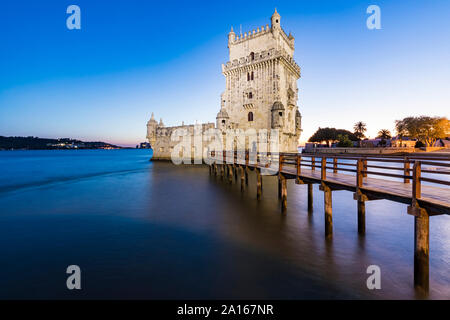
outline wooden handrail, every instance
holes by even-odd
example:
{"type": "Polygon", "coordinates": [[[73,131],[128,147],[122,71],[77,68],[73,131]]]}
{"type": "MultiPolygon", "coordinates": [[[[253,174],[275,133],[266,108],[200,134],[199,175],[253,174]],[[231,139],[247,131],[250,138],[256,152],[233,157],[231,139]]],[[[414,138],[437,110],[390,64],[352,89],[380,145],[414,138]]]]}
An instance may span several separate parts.
{"type": "MultiPolygon", "coordinates": [[[[422,160],[416,160],[416,156],[388,157],[372,156],[355,156],[323,154],[307,155],[299,153],[281,153],[277,152],[257,153],[251,153],[247,150],[240,150],[236,151],[209,151],[210,156],[216,161],[223,161],[224,164],[231,160],[231,163],[249,166],[258,166],[262,164],[264,159],[267,163],[275,161],[278,157],[279,165],[279,172],[286,171],[286,168],[291,168],[299,178],[302,173],[302,167],[306,167],[313,171],[317,168],[321,168],[321,180],[327,179],[327,171],[337,173],[341,171],[355,173],[361,175],[363,179],[368,175],[374,175],[402,179],[404,183],[409,183],[410,180],[414,180],[414,169],[411,169],[411,163],[420,163],[420,173],[425,173],[433,175],[450,175],[450,158],[431,158],[435,161],[422,160]],[[384,162],[389,163],[402,163],[402,166],[376,165],[371,162],[384,162]],[[403,174],[380,172],[382,171],[402,171],[403,174]],[[431,170],[423,165],[436,167],[436,170],[431,170]],[[355,161],[345,161],[351,163],[340,162],[339,160],[357,160],[355,161]],[[318,157],[321,159],[321,163],[317,164],[318,157]],[[372,168],[381,170],[377,171],[371,171],[372,168]],[[253,159],[250,164],[250,154],[253,159]],[[437,160],[443,160],[449,162],[436,161],[437,160]],[[253,158],[257,159],[255,164],[253,158]],[[359,168],[360,164],[363,168],[359,168]]],[[[450,185],[450,181],[445,178],[436,178],[432,177],[419,177],[419,182],[426,182],[448,186],[450,185]]],[[[421,157],[421,159],[425,159],[427,157],[421,157]]]]}

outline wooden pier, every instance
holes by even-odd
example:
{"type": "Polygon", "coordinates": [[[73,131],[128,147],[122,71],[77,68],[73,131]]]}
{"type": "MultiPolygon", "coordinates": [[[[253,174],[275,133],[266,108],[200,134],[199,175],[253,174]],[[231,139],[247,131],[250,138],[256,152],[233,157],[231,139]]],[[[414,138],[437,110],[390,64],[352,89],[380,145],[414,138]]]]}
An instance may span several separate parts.
{"type": "Polygon", "coordinates": [[[324,194],[325,237],[329,240],[333,236],[332,192],[342,190],[353,192],[353,199],[357,201],[358,233],[363,236],[365,232],[365,202],[384,199],[407,204],[407,213],[414,216],[415,221],[414,236],[414,287],[427,293],[429,289],[429,217],[444,214],[450,215],[450,157],[433,157],[416,155],[407,157],[389,156],[368,156],[320,154],[309,155],[294,153],[270,153],[228,152],[210,152],[210,174],[220,174],[222,178],[232,184],[234,171],[236,182],[238,171],[240,175],[241,192],[248,186],[248,170],[256,170],[257,200],[262,198],[263,170],[273,169],[273,174],[278,175],[278,196],[280,200],[282,213],[286,213],[288,193],[286,180],[295,178],[295,184],[308,184],[308,211],[312,212],[313,202],[313,184],[319,184],[319,188],[324,194]]]}

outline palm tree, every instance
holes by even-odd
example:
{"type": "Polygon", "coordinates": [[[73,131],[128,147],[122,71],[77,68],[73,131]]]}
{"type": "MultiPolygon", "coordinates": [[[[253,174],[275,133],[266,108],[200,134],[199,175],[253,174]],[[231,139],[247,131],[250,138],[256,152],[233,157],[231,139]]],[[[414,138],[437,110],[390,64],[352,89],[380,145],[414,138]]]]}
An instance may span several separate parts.
{"type": "Polygon", "coordinates": [[[390,139],[392,137],[390,131],[387,129],[381,129],[378,133],[378,138],[380,138],[384,140],[390,139]]]}
{"type": "MultiPolygon", "coordinates": [[[[358,139],[362,140],[365,136],[364,134],[367,130],[366,125],[364,122],[360,121],[356,123],[355,124],[353,128],[354,128],[354,134],[358,139]]],[[[360,141],[360,145],[361,147],[361,143],[360,141]]]]}

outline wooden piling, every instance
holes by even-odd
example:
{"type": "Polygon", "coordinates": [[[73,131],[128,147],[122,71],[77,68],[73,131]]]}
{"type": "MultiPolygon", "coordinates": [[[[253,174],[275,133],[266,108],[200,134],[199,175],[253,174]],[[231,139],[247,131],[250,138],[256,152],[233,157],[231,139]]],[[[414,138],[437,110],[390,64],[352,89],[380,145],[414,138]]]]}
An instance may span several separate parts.
{"type": "Polygon", "coordinates": [[[262,178],[260,169],[256,169],[257,183],[257,199],[259,200],[261,199],[262,189],[262,178]]]}
{"type": "Polygon", "coordinates": [[[357,202],[358,220],[358,233],[361,235],[365,234],[365,202],[362,200],[358,199],[357,202]]]}
{"type": "Polygon", "coordinates": [[[244,184],[245,186],[245,168],[244,166],[240,166],[241,176],[241,191],[242,193],[245,189],[244,184]]]}
{"type": "Polygon", "coordinates": [[[281,210],[283,213],[286,212],[287,206],[287,180],[285,176],[284,175],[280,173],[279,175],[279,179],[281,187],[281,210]]]}
{"type": "Polygon", "coordinates": [[[232,165],[228,165],[228,180],[229,184],[232,184],[233,180],[233,169],[232,165]]]}
{"type": "Polygon", "coordinates": [[[429,287],[429,215],[425,213],[414,217],[415,221],[414,220],[415,225],[414,234],[415,237],[414,242],[414,286],[428,293],[429,287]]]}
{"type": "Polygon", "coordinates": [[[429,216],[426,210],[420,207],[418,201],[421,196],[421,161],[415,161],[413,168],[412,201],[411,205],[408,209],[408,213],[413,214],[414,216],[414,286],[428,294],[429,288],[429,216]]]}
{"type": "Polygon", "coordinates": [[[313,184],[309,183],[311,184],[308,184],[308,212],[312,212],[313,210],[313,184]]]}
{"type": "Polygon", "coordinates": [[[324,184],[322,184],[322,190],[324,193],[324,200],[325,222],[325,236],[327,239],[332,238],[333,231],[332,212],[332,193],[331,188],[324,184]]]}

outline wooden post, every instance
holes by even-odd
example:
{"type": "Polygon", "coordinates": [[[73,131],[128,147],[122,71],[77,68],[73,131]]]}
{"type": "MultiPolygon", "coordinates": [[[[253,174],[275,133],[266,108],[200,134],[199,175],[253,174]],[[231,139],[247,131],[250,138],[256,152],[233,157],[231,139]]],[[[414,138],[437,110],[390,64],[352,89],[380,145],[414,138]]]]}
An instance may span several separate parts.
{"type": "Polygon", "coordinates": [[[314,171],[315,171],[315,157],[311,157],[311,166],[312,164],[311,170],[314,171]]]}
{"type": "Polygon", "coordinates": [[[278,176],[278,198],[281,199],[281,187],[282,189],[281,185],[281,182],[280,173],[278,176]]]}
{"type": "Polygon", "coordinates": [[[418,201],[421,196],[421,161],[415,161],[413,168],[412,202],[411,208],[409,211],[414,214],[414,238],[414,283],[415,287],[428,293],[429,287],[429,216],[427,212],[419,206],[418,201]]]}
{"type": "Polygon", "coordinates": [[[243,192],[245,188],[244,186],[245,184],[245,166],[240,166],[241,170],[241,192],[243,192]]]}
{"type": "MultiPolygon", "coordinates": [[[[404,175],[406,176],[410,176],[410,165],[409,158],[407,157],[405,157],[404,162],[404,175]]],[[[405,177],[404,179],[404,183],[408,184],[409,182],[410,184],[410,179],[409,179],[405,177]]]]}
{"type": "Polygon", "coordinates": [[[278,182],[278,198],[281,199],[282,199],[282,184],[281,177],[282,165],[283,157],[280,153],[279,155],[279,160],[278,158],[279,163],[279,167],[278,182]]]}
{"type": "Polygon", "coordinates": [[[363,183],[363,179],[364,173],[363,174],[364,166],[364,160],[362,159],[358,159],[357,161],[356,172],[357,170],[356,177],[356,193],[358,196],[357,202],[358,220],[358,233],[362,235],[363,234],[365,233],[365,203],[362,199],[361,200],[362,196],[360,189],[362,187],[363,183]]]}
{"type": "Polygon", "coordinates": [[[358,159],[357,162],[357,169],[356,180],[356,184],[357,192],[359,192],[359,188],[363,187],[362,186],[363,180],[363,172],[362,174],[363,168],[363,163],[362,159],[358,159]]]}
{"type": "MultiPolygon", "coordinates": [[[[367,159],[364,158],[363,161],[363,170],[366,171],[368,170],[367,163],[367,159]]],[[[367,172],[363,172],[363,177],[367,177],[367,172]]]]}
{"type": "Polygon", "coordinates": [[[284,156],[281,154],[279,154],[279,173],[281,173],[283,168],[283,164],[284,156]]]}
{"type": "Polygon", "coordinates": [[[426,212],[418,216],[414,217],[415,228],[414,251],[414,283],[415,287],[421,289],[427,293],[429,289],[429,217],[426,212]]]}
{"type": "Polygon", "coordinates": [[[327,158],[326,157],[322,157],[321,160],[321,179],[322,181],[326,180],[326,162],[327,158]]]}
{"type": "Polygon", "coordinates": [[[324,198],[325,220],[325,236],[327,239],[332,238],[333,231],[332,212],[332,193],[331,188],[324,184],[322,184],[322,189],[324,193],[324,198]]]}
{"type": "Polygon", "coordinates": [[[257,199],[259,200],[261,199],[262,187],[262,178],[261,173],[259,168],[256,168],[257,183],[257,199]]]}
{"type": "Polygon", "coordinates": [[[420,181],[421,175],[421,162],[419,161],[415,161],[413,168],[413,175],[412,196],[412,206],[418,207],[417,201],[421,196],[421,179],[420,181]]]}
{"type": "Polygon", "coordinates": [[[299,179],[301,174],[301,155],[297,155],[296,161],[297,173],[297,179],[299,179]]]}
{"type": "Polygon", "coordinates": [[[283,174],[281,173],[279,174],[281,186],[281,209],[282,213],[286,212],[287,206],[287,180],[283,174]]]}
{"type": "Polygon", "coordinates": [[[236,164],[233,164],[233,168],[234,174],[235,182],[237,182],[238,176],[237,171],[238,169],[236,164]]]}
{"type": "Polygon", "coordinates": [[[233,169],[232,165],[228,165],[228,180],[229,184],[232,184],[233,180],[233,169]]]}
{"type": "Polygon", "coordinates": [[[333,173],[337,173],[338,172],[337,167],[338,163],[337,161],[337,157],[334,157],[333,160],[333,173]]]}
{"type": "Polygon", "coordinates": [[[308,211],[310,214],[313,210],[313,186],[312,184],[308,184],[308,211]]]}
{"type": "Polygon", "coordinates": [[[358,233],[361,235],[365,234],[365,203],[363,200],[359,199],[357,200],[358,218],[358,233]]]}

